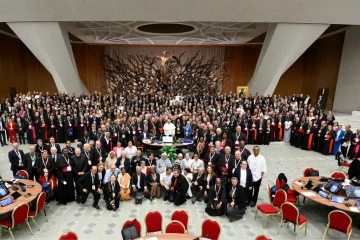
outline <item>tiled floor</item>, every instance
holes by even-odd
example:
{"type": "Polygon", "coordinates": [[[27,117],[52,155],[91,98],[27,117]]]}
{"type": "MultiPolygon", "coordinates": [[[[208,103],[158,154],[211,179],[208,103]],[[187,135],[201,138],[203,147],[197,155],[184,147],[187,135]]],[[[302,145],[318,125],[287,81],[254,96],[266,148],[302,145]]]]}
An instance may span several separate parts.
{"type": "MultiPolygon", "coordinates": [[[[44,218],[39,216],[37,220],[42,230],[36,231],[35,226],[31,223],[34,233],[32,236],[24,224],[20,230],[14,230],[15,239],[58,239],[62,232],[71,230],[76,232],[81,239],[96,240],[103,238],[110,239],[121,239],[121,230],[123,222],[128,219],[138,218],[143,224],[145,213],[155,209],[163,213],[163,226],[169,222],[171,212],[175,209],[185,209],[189,214],[189,233],[196,235],[201,234],[201,222],[208,217],[204,210],[206,206],[202,203],[197,203],[193,205],[188,201],[184,206],[176,207],[159,199],[152,202],[145,200],[141,206],[136,205],[132,202],[121,202],[120,209],[116,212],[106,210],[104,200],[100,201],[101,210],[92,209],[92,199],[91,194],[87,203],[83,205],[72,203],[65,206],[59,206],[52,202],[55,213],[47,211],[49,222],[45,222],[44,218]]],[[[303,151],[281,143],[261,147],[261,154],[266,157],[268,171],[261,186],[260,198],[258,203],[267,203],[266,184],[272,185],[277,176],[281,172],[285,173],[289,182],[302,175],[304,167],[313,167],[319,170],[321,175],[329,175],[338,168],[333,156],[323,156],[318,153],[303,151]]],[[[285,225],[277,235],[278,219],[269,219],[266,229],[262,228],[264,218],[260,213],[254,221],[255,208],[248,208],[246,214],[242,220],[230,224],[226,217],[217,217],[222,229],[220,239],[253,239],[259,234],[266,234],[276,239],[295,239],[295,234],[292,225],[288,229],[285,225]]],[[[301,207],[301,213],[307,217],[309,222],[307,236],[301,231],[299,239],[313,240],[322,238],[329,209],[306,200],[305,205],[301,207]]],[[[0,173],[3,177],[11,177],[10,165],[7,158],[7,152],[12,148],[8,146],[0,148],[0,162],[1,166],[0,173]]],[[[360,239],[359,218],[354,217],[353,232],[353,239],[360,239]]],[[[330,230],[327,239],[344,239],[346,235],[330,230]]],[[[10,239],[10,235],[3,231],[3,239],[10,239]]],[[[20,148],[26,151],[29,145],[21,145],[20,148]]],[[[252,150],[251,145],[247,148],[252,150]]],[[[143,232],[146,230],[143,225],[143,232]]]]}

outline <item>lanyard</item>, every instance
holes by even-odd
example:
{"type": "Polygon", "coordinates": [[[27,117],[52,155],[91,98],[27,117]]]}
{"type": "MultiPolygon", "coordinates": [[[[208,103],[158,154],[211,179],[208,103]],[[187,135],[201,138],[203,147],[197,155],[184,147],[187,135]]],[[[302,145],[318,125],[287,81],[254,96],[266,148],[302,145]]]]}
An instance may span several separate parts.
{"type": "Polygon", "coordinates": [[[45,169],[46,167],[47,169],[48,159],[46,159],[46,165],[44,159],[42,157],[43,164],[45,169]]]}
{"type": "Polygon", "coordinates": [[[236,187],[235,187],[232,193],[232,199],[234,199],[234,195],[236,191],[236,187]]]}
{"type": "Polygon", "coordinates": [[[69,158],[67,158],[63,155],[62,155],[65,160],[69,166],[69,158]]]}
{"type": "Polygon", "coordinates": [[[238,161],[237,163],[237,159],[235,159],[235,167],[236,167],[240,164],[241,160],[240,158],[238,161]]]}
{"type": "Polygon", "coordinates": [[[86,156],[89,161],[90,159],[88,153],[89,152],[84,152],[84,153],[86,156]]]}
{"type": "Polygon", "coordinates": [[[225,155],[225,159],[226,163],[228,163],[230,158],[230,155],[226,156],[228,155],[225,155]]]}
{"type": "Polygon", "coordinates": [[[101,147],[99,151],[96,147],[96,150],[99,154],[101,157],[101,147]]]}
{"type": "Polygon", "coordinates": [[[210,160],[211,162],[216,153],[211,154],[211,152],[209,156],[210,160]]]}
{"type": "Polygon", "coordinates": [[[215,187],[216,198],[217,197],[218,198],[219,193],[221,189],[221,186],[220,186],[218,191],[217,192],[215,187]]]}

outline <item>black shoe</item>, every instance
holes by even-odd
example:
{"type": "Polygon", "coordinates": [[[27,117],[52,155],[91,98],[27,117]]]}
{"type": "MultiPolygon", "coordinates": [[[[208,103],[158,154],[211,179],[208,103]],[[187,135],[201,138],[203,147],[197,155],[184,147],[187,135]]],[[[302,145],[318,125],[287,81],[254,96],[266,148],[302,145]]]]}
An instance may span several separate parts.
{"type": "Polygon", "coordinates": [[[252,202],[250,206],[251,207],[255,207],[256,203],[254,202],[252,202]]]}
{"type": "Polygon", "coordinates": [[[79,205],[80,204],[80,200],[78,199],[76,199],[76,201],[79,205]]]}
{"type": "Polygon", "coordinates": [[[203,200],[203,198],[201,196],[198,200],[197,198],[197,201],[202,202],[203,200]]]}
{"type": "Polygon", "coordinates": [[[4,145],[9,145],[5,143],[4,145]]]}
{"type": "Polygon", "coordinates": [[[67,205],[67,202],[64,202],[61,204],[66,205],[67,205]]]}
{"type": "Polygon", "coordinates": [[[250,206],[251,204],[251,202],[249,200],[246,205],[246,206],[250,206]]]}
{"type": "Polygon", "coordinates": [[[196,198],[194,196],[191,200],[191,201],[193,205],[196,201],[196,198]]]}
{"type": "Polygon", "coordinates": [[[168,199],[168,197],[166,195],[163,199],[163,201],[167,201],[168,199]]]}
{"type": "Polygon", "coordinates": [[[100,207],[97,205],[93,205],[94,208],[100,210],[100,207]]]}
{"type": "Polygon", "coordinates": [[[168,201],[171,202],[173,202],[173,198],[171,197],[169,197],[168,201]]]}

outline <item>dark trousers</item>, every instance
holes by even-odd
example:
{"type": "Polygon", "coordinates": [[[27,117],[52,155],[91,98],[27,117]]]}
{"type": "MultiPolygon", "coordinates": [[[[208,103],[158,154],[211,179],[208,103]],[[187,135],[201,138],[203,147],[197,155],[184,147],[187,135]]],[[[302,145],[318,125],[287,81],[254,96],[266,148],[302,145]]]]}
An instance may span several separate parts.
{"type": "Polygon", "coordinates": [[[251,201],[255,203],[257,202],[259,191],[262,179],[261,177],[258,181],[254,182],[253,183],[253,189],[251,201]]]}
{"type": "Polygon", "coordinates": [[[119,208],[120,200],[120,195],[116,195],[115,198],[110,198],[110,199],[108,198],[104,199],[106,203],[106,208],[109,210],[113,210],[112,205],[110,203],[113,199],[114,201],[115,207],[118,208],[119,208]]]}
{"type": "Polygon", "coordinates": [[[24,132],[20,132],[18,133],[19,139],[19,143],[21,144],[25,144],[25,141],[24,132]]]}
{"type": "Polygon", "coordinates": [[[89,194],[92,193],[94,198],[94,201],[93,206],[97,206],[100,198],[100,192],[99,194],[96,190],[92,190],[87,192],[85,192],[87,193],[83,192],[82,191],[81,198],[80,202],[83,204],[85,204],[87,200],[89,194]]]}
{"type": "Polygon", "coordinates": [[[0,142],[3,147],[4,143],[5,145],[6,143],[5,131],[0,131],[0,142]]]}
{"type": "Polygon", "coordinates": [[[161,186],[161,190],[164,194],[164,197],[168,199],[171,195],[170,187],[169,190],[166,190],[164,186],[161,186]]]}
{"type": "Polygon", "coordinates": [[[144,192],[144,188],[138,188],[136,185],[136,191],[133,190],[133,188],[131,188],[131,195],[133,198],[137,197],[137,192],[144,192]]]}
{"type": "Polygon", "coordinates": [[[36,168],[32,167],[32,169],[30,173],[29,174],[29,180],[34,180],[35,177],[35,181],[38,181],[39,176],[38,178],[38,173],[36,168]]]}
{"type": "Polygon", "coordinates": [[[190,189],[194,198],[196,198],[196,200],[198,200],[204,196],[204,187],[201,191],[199,187],[200,186],[196,186],[193,184],[190,189]]]}

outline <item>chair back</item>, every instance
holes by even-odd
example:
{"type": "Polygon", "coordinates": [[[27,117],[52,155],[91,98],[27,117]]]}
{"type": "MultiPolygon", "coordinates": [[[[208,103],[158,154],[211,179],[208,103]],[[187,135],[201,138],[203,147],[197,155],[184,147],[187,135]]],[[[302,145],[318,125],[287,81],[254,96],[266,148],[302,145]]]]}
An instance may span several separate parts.
{"type": "Polygon", "coordinates": [[[23,222],[28,219],[29,207],[27,204],[20,204],[13,210],[11,219],[12,227],[12,228],[17,225],[23,222]]]}
{"type": "Polygon", "coordinates": [[[349,233],[352,228],[352,218],[346,213],[339,210],[335,210],[331,212],[330,212],[328,216],[329,227],[338,231],[345,233],[349,233]]]}
{"type": "Polygon", "coordinates": [[[70,232],[72,231],[64,233],[60,236],[59,240],[77,240],[78,238],[75,232],[70,232]]]}
{"type": "Polygon", "coordinates": [[[16,175],[20,175],[26,178],[27,180],[29,177],[29,175],[27,171],[23,170],[18,170],[20,171],[17,171],[16,175]]]}
{"type": "Polygon", "coordinates": [[[307,169],[306,167],[303,173],[304,177],[308,177],[309,171],[311,170],[315,170],[312,168],[308,167],[307,169]]]}
{"type": "Polygon", "coordinates": [[[179,221],[174,220],[170,222],[166,227],[165,233],[172,233],[185,234],[185,226],[179,221]]]}
{"type": "Polygon", "coordinates": [[[46,197],[46,193],[45,192],[41,192],[38,197],[37,199],[36,206],[36,213],[37,213],[43,209],[45,202],[46,197]]]}
{"type": "Polygon", "coordinates": [[[296,206],[291,203],[286,202],[281,205],[281,210],[283,218],[289,222],[294,223],[297,225],[298,225],[298,220],[300,215],[298,210],[296,206]]]}
{"type": "Polygon", "coordinates": [[[172,222],[174,220],[176,220],[180,222],[184,225],[186,231],[187,229],[188,231],[188,223],[189,217],[186,211],[182,210],[175,210],[172,214],[171,218],[172,222]]]}
{"type": "Polygon", "coordinates": [[[152,212],[148,212],[145,217],[146,233],[153,232],[162,232],[162,216],[160,212],[156,211],[150,211],[152,212]]]}
{"type": "Polygon", "coordinates": [[[287,195],[285,191],[281,189],[277,191],[274,198],[273,202],[273,206],[274,206],[280,209],[282,204],[287,201],[287,195]]]}
{"type": "Polygon", "coordinates": [[[215,220],[207,219],[203,222],[202,227],[202,232],[201,236],[204,238],[213,239],[217,239],[219,238],[221,229],[219,223],[215,220]]]}
{"type": "Polygon", "coordinates": [[[346,179],[346,174],[342,172],[338,171],[336,171],[331,174],[331,178],[346,179]]]}
{"type": "Polygon", "coordinates": [[[136,229],[138,233],[138,236],[141,236],[141,223],[136,219],[132,220],[128,220],[123,224],[123,228],[121,229],[124,229],[126,227],[134,225],[134,226],[136,229]]]}
{"type": "Polygon", "coordinates": [[[272,204],[272,199],[271,188],[269,184],[267,184],[267,191],[270,204],[271,202],[272,204]]]}
{"type": "Polygon", "coordinates": [[[257,240],[272,240],[272,238],[266,235],[262,234],[260,235],[259,235],[254,239],[257,240]]]}

